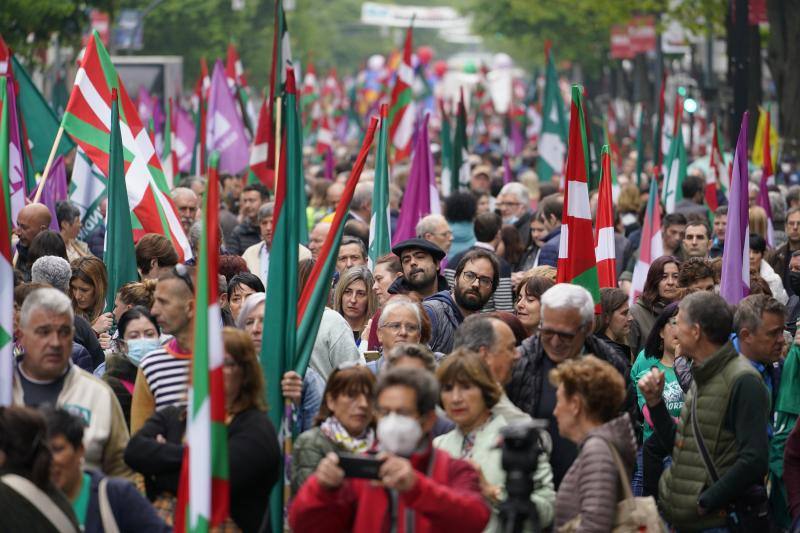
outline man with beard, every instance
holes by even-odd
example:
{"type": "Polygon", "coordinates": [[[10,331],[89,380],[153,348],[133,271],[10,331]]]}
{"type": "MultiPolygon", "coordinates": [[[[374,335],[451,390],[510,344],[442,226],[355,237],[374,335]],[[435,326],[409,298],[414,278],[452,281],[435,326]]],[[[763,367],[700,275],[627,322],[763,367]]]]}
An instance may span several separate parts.
{"type": "Polygon", "coordinates": [[[388,289],[389,294],[409,294],[416,295],[421,300],[431,297],[440,291],[447,291],[449,287],[444,277],[439,273],[439,263],[445,256],[445,252],[435,244],[424,239],[414,238],[400,242],[392,248],[392,252],[400,258],[403,276],[397,278],[388,289]]]}
{"type": "Polygon", "coordinates": [[[454,288],[451,290],[438,292],[423,302],[423,306],[431,321],[431,339],[429,343],[432,351],[447,354],[452,351],[455,331],[467,316],[480,311],[495,291],[499,282],[499,265],[496,256],[487,250],[479,248],[468,251],[463,257],[456,268],[454,288]]]}

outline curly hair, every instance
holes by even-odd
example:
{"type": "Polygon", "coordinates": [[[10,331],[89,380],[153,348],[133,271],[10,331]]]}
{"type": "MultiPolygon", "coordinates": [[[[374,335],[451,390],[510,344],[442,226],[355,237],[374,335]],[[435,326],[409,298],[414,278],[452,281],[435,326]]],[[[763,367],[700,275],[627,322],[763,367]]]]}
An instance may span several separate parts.
{"type": "Polygon", "coordinates": [[[706,278],[715,278],[714,270],[708,261],[702,258],[697,257],[693,257],[679,265],[678,281],[679,287],[687,288],[693,283],[706,278]]]}
{"type": "Polygon", "coordinates": [[[580,358],[567,360],[560,364],[549,373],[549,380],[553,386],[563,386],[565,394],[570,398],[578,394],[589,417],[603,423],[610,421],[619,411],[625,397],[625,384],[622,375],[610,364],[592,355],[580,358]]]}

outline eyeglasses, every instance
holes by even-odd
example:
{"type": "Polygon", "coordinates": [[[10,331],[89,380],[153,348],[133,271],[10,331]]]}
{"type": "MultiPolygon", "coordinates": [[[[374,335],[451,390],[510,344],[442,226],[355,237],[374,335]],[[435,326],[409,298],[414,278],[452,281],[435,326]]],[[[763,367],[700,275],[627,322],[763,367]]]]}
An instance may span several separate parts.
{"type": "Polygon", "coordinates": [[[396,322],[389,322],[384,324],[383,324],[382,328],[386,328],[393,333],[397,333],[403,328],[409,333],[416,333],[420,331],[420,326],[416,324],[396,322]]]}
{"type": "Polygon", "coordinates": [[[461,274],[462,278],[469,284],[473,284],[477,280],[479,281],[479,285],[485,288],[489,288],[493,286],[493,279],[487,276],[480,276],[475,273],[471,271],[463,271],[461,274]]]}
{"type": "Polygon", "coordinates": [[[555,330],[548,328],[540,327],[539,330],[540,336],[544,338],[551,338],[556,336],[562,341],[568,342],[574,340],[576,336],[581,332],[581,328],[573,332],[567,332],[555,330]]]}
{"type": "Polygon", "coordinates": [[[499,207],[516,207],[522,205],[520,202],[496,202],[496,206],[499,207]]]}
{"type": "Polygon", "coordinates": [[[180,279],[185,282],[188,287],[193,294],[195,292],[194,285],[191,279],[188,268],[183,264],[178,263],[173,268],[173,273],[180,279]]]}

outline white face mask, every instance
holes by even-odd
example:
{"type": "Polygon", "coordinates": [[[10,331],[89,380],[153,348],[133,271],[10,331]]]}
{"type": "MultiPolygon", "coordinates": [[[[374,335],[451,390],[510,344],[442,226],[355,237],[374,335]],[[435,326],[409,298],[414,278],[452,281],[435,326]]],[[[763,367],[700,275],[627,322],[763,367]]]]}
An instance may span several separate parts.
{"type": "Polygon", "coordinates": [[[418,446],[420,440],[423,434],[422,429],[418,421],[410,417],[392,413],[383,417],[378,421],[376,434],[382,450],[404,457],[409,457],[418,446]]]}

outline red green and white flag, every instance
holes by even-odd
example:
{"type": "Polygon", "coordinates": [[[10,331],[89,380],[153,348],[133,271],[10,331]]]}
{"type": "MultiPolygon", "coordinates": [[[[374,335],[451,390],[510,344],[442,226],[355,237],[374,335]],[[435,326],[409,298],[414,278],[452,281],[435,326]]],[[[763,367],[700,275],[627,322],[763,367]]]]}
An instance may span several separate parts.
{"type": "Polygon", "coordinates": [[[194,348],[186,430],[186,442],[178,492],[178,503],[175,515],[175,532],[206,532],[219,525],[229,516],[229,471],[227,437],[225,421],[225,395],[223,377],[224,355],[221,327],[221,312],[218,297],[218,253],[220,240],[218,219],[219,201],[219,182],[215,155],[212,155],[204,203],[202,228],[197,269],[196,314],[194,329],[194,348]]]}
{"type": "Polygon", "coordinates": [[[599,288],[610,287],[617,287],[614,230],[614,221],[612,183],[612,173],[611,156],[608,145],[604,145],[601,154],[601,176],[598,195],[597,213],[595,235],[595,251],[599,288]]]}
{"type": "Polygon", "coordinates": [[[656,179],[651,179],[648,200],[642,230],[640,247],[638,260],[634,268],[630,298],[630,303],[633,304],[642,293],[651,263],[656,259],[664,255],[661,227],[661,207],[658,196],[658,187],[656,179]]]}
{"type": "Polygon", "coordinates": [[[321,118],[317,131],[316,146],[316,153],[319,155],[324,155],[333,149],[333,132],[330,119],[327,114],[321,118]]]}
{"type": "Polygon", "coordinates": [[[122,138],[125,154],[125,172],[129,203],[132,209],[132,225],[136,239],[147,233],[155,233],[163,235],[171,240],[182,263],[192,256],[191,247],[182,227],[171,197],[158,154],[147,131],[141,123],[136,108],[124,87],[96,30],[90,38],[84,53],[62,123],[65,130],[103,172],[108,176],[111,103],[111,90],[115,88],[119,90],[122,138]]]}
{"type": "Polygon", "coordinates": [[[379,258],[391,251],[391,237],[389,203],[389,180],[387,107],[384,103],[380,108],[381,118],[381,123],[376,156],[375,178],[373,190],[371,219],[370,224],[368,255],[370,268],[373,268],[379,258]]]}
{"type": "Polygon", "coordinates": [[[588,190],[589,163],[588,148],[582,100],[582,91],[580,86],[572,85],[572,95],[567,162],[565,177],[564,205],[557,271],[557,283],[570,283],[584,287],[592,294],[595,304],[599,303],[599,282],[594,248],[585,244],[594,241],[588,190]]]}
{"type": "Polygon", "coordinates": [[[258,117],[257,126],[250,149],[249,169],[248,178],[248,183],[260,182],[269,188],[269,190],[274,190],[274,171],[268,167],[267,163],[271,140],[274,135],[271,131],[272,125],[267,98],[262,103],[258,117]]]}
{"type": "Polygon", "coordinates": [[[13,345],[13,299],[14,279],[12,261],[11,236],[12,227],[11,222],[11,205],[9,177],[10,173],[9,148],[9,110],[7,94],[8,77],[0,76],[0,309],[4,310],[0,314],[0,406],[12,404],[12,389],[14,368],[13,345]]]}
{"type": "Polygon", "coordinates": [[[255,110],[252,102],[249,97],[247,87],[247,81],[242,63],[237,50],[233,43],[228,44],[225,68],[225,73],[228,84],[237,101],[238,106],[237,110],[240,114],[248,131],[252,134],[252,125],[255,118],[255,110]]]}
{"type": "Polygon", "coordinates": [[[175,146],[177,139],[175,118],[177,115],[174,108],[173,99],[170,97],[167,104],[165,125],[164,128],[164,135],[162,157],[162,162],[165,178],[171,190],[175,184],[175,179],[179,173],[178,153],[175,146]]]}
{"type": "Polygon", "coordinates": [[[304,130],[304,137],[308,137],[318,121],[321,117],[321,111],[319,99],[319,92],[318,81],[315,68],[313,63],[309,62],[306,72],[303,79],[303,85],[301,91],[299,106],[301,111],[304,130]]]}
{"type": "MultiPolygon", "coordinates": [[[[683,199],[682,185],[687,175],[687,155],[682,133],[682,129],[679,125],[674,129],[675,134],[671,142],[668,156],[665,160],[665,175],[662,193],[665,213],[673,213],[677,204],[683,199]]],[[[678,115],[676,122],[678,125],[680,118],[678,115]]]]}
{"type": "Polygon", "coordinates": [[[444,196],[448,196],[452,193],[468,185],[470,178],[470,168],[468,158],[467,115],[463,87],[460,89],[460,97],[457,108],[456,121],[453,140],[451,147],[450,169],[448,174],[450,178],[448,181],[442,181],[443,192],[444,196]]]}
{"type": "Polygon", "coordinates": [[[413,26],[409,26],[406,35],[402,60],[397,70],[395,83],[391,96],[391,102],[388,116],[389,128],[389,134],[394,151],[393,161],[400,161],[410,157],[412,138],[416,113],[412,87],[414,82],[414,71],[411,65],[413,26]]]}
{"type": "Polygon", "coordinates": [[[287,80],[287,69],[292,65],[290,39],[283,3],[283,0],[275,0],[272,56],[269,87],[268,110],[268,138],[267,167],[274,175],[276,171],[276,165],[274,149],[275,143],[274,121],[276,117],[275,102],[276,97],[280,95],[287,80]]]}
{"type": "Polygon", "coordinates": [[[542,112],[542,126],[539,138],[539,156],[536,169],[541,181],[550,181],[554,175],[559,176],[564,174],[564,158],[567,151],[567,123],[564,110],[564,103],[562,98],[552,52],[551,50],[547,56],[547,62],[543,105],[542,112]]]}

